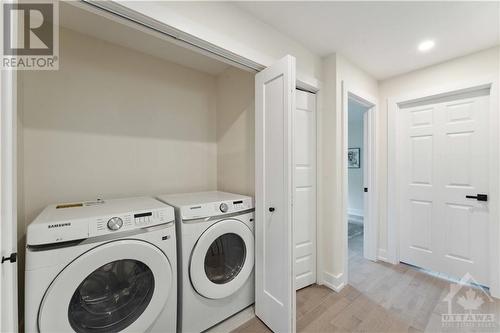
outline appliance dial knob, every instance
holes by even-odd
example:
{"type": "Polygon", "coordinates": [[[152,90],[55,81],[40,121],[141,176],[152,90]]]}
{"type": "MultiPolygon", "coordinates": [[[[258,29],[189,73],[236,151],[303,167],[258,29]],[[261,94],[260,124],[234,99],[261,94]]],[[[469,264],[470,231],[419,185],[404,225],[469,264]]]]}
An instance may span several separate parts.
{"type": "Polygon", "coordinates": [[[117,217],[112,217],[114,218],[109,219],[107,225],[108,229],[114,231],[118,230],[122,227],[123,223],[123,221],[121,218],[117,217]]]}
{"type": "Polygon", "coordinates": [[[225,203],[221,203],[219,207],[220,211],[224,213],[228,211],[228,205],[225,203]]]}

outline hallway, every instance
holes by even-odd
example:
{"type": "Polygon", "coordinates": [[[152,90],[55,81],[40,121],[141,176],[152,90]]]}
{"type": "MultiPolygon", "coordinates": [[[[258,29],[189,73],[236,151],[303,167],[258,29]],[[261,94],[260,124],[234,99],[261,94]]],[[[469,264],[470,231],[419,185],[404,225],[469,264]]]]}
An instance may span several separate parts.
{"type": "MultiPolygon", "coordinates": [[[[362,257],[362,234],[349,239],[349,284],[338,294],[323,286],[313,285],[297,291],[297,332],[439,332],[497,332],[500,309],[500,301],[485,301],[480,308],[481,313],[493,313],[496,320],[495,327],[478,328],[474,327],[442,327],[441,314],[447,313],[447,304],[443,300],[449,292],[449,282],[405,264],[393,265],[381,262],[371,262],[362,257]]],[[[270,331],[259,319],[253,318],[234,331],[234,333],[257,333],[270,331]]]]}

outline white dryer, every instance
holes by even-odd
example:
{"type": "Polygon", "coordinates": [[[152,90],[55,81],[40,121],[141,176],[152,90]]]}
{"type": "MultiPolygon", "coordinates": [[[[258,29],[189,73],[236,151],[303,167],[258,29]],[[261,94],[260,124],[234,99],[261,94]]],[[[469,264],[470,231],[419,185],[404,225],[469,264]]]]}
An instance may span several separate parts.
{"type": "Polygon", "coordinates": [[[27,234],[25,292],[25,320],[27,332],[76,332],[80,333],[123,332],[176,332],[177,281],[176,262],[176,240],[173,208],[152,198],[141,198],[120,199],[48,206],[28,227],[27,234]]]}
{"type": "Polygon", "coordinates": [[[177,229],[179,273],[178,278],[179,286],[178,331],[192,333],[204,331],[254,303],[254,207],[252,198],[236,194],[215,191],[159,196],[159,200],[174,206],[176,214],[177,229]]]}

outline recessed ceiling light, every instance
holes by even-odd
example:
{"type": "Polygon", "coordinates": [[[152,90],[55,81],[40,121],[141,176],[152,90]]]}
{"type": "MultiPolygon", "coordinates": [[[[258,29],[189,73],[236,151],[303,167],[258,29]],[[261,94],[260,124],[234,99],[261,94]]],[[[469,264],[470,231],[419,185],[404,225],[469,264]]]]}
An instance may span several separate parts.
{"type": "Polygon", "coordinates": [[[418,46],[418,50],[421,52],[426,52],[430,50],[435,47],[435,42],[432,40],[424,40],[426,41],[422,41],[418,46]]]}

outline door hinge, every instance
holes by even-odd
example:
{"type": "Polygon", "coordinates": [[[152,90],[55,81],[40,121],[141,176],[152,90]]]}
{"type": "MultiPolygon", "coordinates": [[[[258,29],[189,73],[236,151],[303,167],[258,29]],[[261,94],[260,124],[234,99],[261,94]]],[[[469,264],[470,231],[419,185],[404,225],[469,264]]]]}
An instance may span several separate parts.
{"type": "Polygon", "coordinates": [[[368,188],[365,187],[364,190],[365,194],[366,193],[368,192],[368,188]]]}
{"type": "Polygon", "coordinates": [[[9,257],[6,257],[2,256],[1,262],[2,264],[7,261],[9,261],[11,263],[15,263],[17,260],[17,253],[11,253],[9,257]]]}

